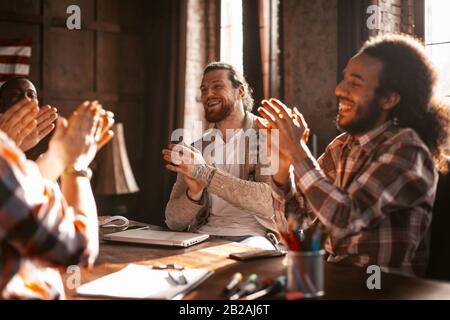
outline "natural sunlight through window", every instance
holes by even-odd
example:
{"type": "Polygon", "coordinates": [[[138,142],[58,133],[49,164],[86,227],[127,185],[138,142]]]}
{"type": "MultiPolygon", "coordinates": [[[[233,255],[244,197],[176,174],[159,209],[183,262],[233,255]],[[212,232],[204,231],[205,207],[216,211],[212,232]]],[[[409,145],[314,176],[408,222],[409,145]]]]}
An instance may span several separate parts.
{"type": "Polygon", "coordinates": [[[242,0],[221,0],[221,32],[220,39],[221,37],[220,50],[220,60],[231,64],[236,67],[239,71],[243,72],[243,35],[242,12],[242,0]]]}
{"type": "Polygon", "coordinates": [[[426,0],[425,5],[425,43],[427,51],[430,55],[439,72],[439,79],[438,94],[446,97],[450,100],[450,15],[450,0],[426,0]]]}

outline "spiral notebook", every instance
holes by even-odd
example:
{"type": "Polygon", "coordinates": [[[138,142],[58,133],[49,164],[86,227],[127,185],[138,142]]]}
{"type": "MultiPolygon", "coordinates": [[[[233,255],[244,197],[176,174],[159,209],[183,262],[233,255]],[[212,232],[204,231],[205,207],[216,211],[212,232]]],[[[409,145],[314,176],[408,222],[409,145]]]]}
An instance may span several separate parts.
{"type": "Polygon", "coordinates": [[[77,288],[77,294],[82,296],[97,297],[103,297],[127,299],[144,299],[175,300],[180,299],[187,293],[192,290],[208,278],[213,272],[206,269],[186,269],[182,271],[186,284],[179,284],[173,281],[173,277],[179,273],[181,275],[181,271],[166,270],[152,269],[152,267],[134,264],[130,264],[121,270],[87,283],[77,288]]]}

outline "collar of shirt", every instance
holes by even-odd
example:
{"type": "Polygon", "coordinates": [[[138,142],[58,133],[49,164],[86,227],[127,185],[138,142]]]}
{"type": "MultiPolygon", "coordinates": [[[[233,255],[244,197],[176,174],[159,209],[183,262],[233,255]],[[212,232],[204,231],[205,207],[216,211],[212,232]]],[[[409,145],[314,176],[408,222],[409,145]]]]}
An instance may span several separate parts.
{"type": "MultiPolygon", "coordinates": [[[[377,145],[377,138],[383,133],[390,128],[393,124],[391,120],[390,120],[373,129],[368,132],[357,138],[351,136],[351,138],[354,142],[359,143],[359,144],[364,150],[368,151],[370,150],[377,145]]],[[[348,143],[352,140],[347,140],[348,143]]]]}

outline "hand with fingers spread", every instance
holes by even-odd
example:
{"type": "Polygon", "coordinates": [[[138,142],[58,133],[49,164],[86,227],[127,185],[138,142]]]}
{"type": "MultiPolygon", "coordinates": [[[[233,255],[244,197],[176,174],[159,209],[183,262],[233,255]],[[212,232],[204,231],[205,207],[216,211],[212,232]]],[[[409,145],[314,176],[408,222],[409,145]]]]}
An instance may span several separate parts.
{"type": "Polygon", "coordinates": [[[292,161],[293,156],[298,149],[298,146],[306,142],[304,139],[309,135],[306,122],[304,120],[300,112],[294,106],[293,110],[287,107],[280,101],[276,99],[272,99],[268,100],[262,100],[262,106],[258,110],[261,115],[268,121],[269,128],[279,129],[280,141],[279,149],[282,156],[292,161]]]}
{"type": "Polygon", "coordinates": [[[92,102],[86,101],[78,107],[68,120],[61,118],[58,119],[56,131],[50,142],[48,151],[38,161],[42,174],[50,179],[55,179],[59,177],[66,168],[74,167],[81,168],[87,168],[100,148],[112,138],[113,134],[111,130],[109,130],[114,122],[112,112],[106,112],[98,102],[92,102]]]}
{"type": "Polygon", "coordinates": [[[55,124],[54,123],[58,117],[57,113],[57,109],[48,105],[40,108],[39,112],[36,117],[37,125],[35,129],[27,136],[25,138],[20,146],[23,151],[27,151],[35,146],[55,128],[55,124]]]}
{"type": "Polygon", "coordinates": [[[203,190],[205,186],[202,175],[202,169],[206,168],[206,163],[200,151],[191,146],[188,146],[180,144],[175,145],[171,143],[168,148],[162,151],[163,159],[170,163],[166,165],[166,168],[171,171],[181,174],[188,187],[191,198],[199,198],[199,195],[203,190]]]}
{"type": "Polygon", "coordinates": [[[95,139],[97,142],[97,152],[106,144],[112,139],[114,134],[112,130],[111,129],[114,123],[114,115],[115,114],[110,111],[102,110],[100,113],[100,117],[101,115],[99,126],[95,139]]]}
{"type": "Polygon", "coordinates": [[[21,100],[15,104],[4,113],[0,115],[0,129],[6,133],[16,144],[20,148],[27,136],[31,134],[35,130],[37,126],[37,122],[35,119],[38,114],[39,110],[36,100],[26,98],[21,100]]]}
{"type": "Polygon", "coordinates": [[[302,157],[302,151],[306,146],[309,136],[310,131],[302,115],[295,106],[293,109],[288,108],[280,101],[276,99],[262,100],[262,106],[257,110],[266,121],[264,123],[258,119],[257,123],[259,127],[270,130],[274,129],[278,129],[279,138],[277,145],[271,145],[272,152],[279,152],[280,170],[273,176],[276,182],[283,184],[287,182],[288,178],[288,174],[289,167],[294,158],[302,157]]]}

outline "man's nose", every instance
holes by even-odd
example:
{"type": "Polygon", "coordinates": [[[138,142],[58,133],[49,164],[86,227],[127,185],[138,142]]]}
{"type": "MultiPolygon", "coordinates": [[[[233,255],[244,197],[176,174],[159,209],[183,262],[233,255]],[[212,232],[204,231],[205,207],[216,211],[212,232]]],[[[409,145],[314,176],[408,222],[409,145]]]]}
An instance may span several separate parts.
{"type": "Polygon", "coordinates": [[[209,89],[205,89],[202,95],[203,99],[208,99],[212,94],[212,90],[208,88],[209,89]]]}
{"type": "Polygon", "coordinates": [[[346,96],[347,94],[347,87],[344,81],[343,80],[339,82],[335,89],[335,95],[338,97],[342,96],[346,96]]]}

